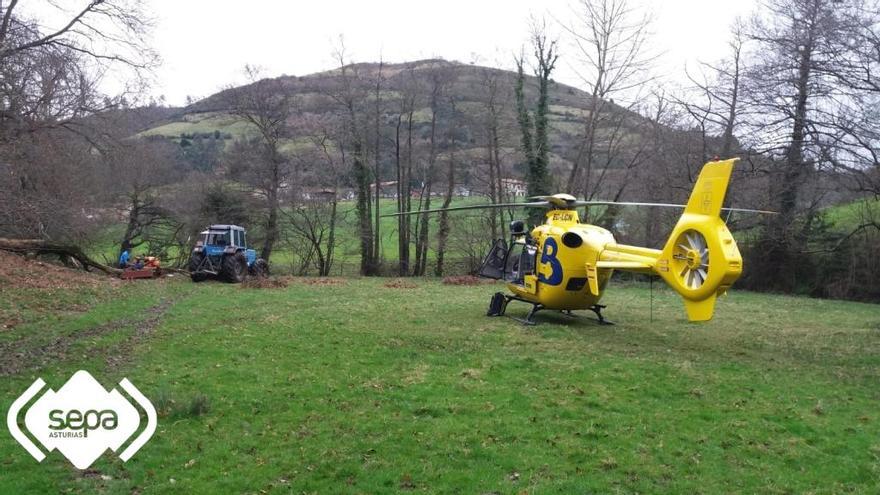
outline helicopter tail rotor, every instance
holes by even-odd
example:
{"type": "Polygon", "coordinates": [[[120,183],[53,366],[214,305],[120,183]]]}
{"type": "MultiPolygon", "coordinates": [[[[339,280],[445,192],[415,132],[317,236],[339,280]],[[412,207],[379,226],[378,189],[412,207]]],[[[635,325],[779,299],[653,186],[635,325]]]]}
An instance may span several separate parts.
{"type": "Polygon", "coordinates": [[[736,158],[707,163],[702,170],[683,213],[675,227],[654,267],[654,271],[683,298],[690,321],[704,321],[712,318],[716,297],[726,291],[742,273],[742,259],[732,235],[719,215],[736,158]]]}

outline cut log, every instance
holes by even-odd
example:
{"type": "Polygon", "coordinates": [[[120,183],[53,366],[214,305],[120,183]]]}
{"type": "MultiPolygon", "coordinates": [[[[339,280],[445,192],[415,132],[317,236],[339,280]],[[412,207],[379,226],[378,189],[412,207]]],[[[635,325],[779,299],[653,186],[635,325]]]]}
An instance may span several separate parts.
{"type": "Polygon", "coordinates": [[[36,255],[51,254],[74,259],[88,272],[92,267],[109,275],[119,275],[122,270],[99,263],[93,260],[89,257],[77,246],[38,239],[16,239],[0,238],[0,250],[18,253],[28,256],[36,255]]]}

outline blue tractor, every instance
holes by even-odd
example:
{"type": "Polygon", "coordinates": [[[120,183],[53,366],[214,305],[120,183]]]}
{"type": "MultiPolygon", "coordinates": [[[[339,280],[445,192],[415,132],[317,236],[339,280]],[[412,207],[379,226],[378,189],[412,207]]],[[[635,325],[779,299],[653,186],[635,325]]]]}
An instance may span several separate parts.
{"type": "Polygon", "coordinates": [[[257,258],[255,250],[248,248],[245,229],[239,226],[233,225],[218,224],[211,226],[200,234],[199,239],[193,249],[189,263],[189,271],[193,282],[200,282],[212,277],[232,283],[239,283],[249,276],[258,277],[265,277],[269,275],[268,263],[263,258],[257,258]]]}

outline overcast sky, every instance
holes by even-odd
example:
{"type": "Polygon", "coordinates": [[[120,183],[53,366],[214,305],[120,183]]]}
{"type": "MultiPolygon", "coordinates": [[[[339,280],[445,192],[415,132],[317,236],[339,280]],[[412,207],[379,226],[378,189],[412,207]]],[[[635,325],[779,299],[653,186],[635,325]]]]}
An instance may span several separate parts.
{"type": "MultiPolygon", "coordinates": [[[[564,32],[552,20],[566,21],[576,0],[432,0],[310,0],[306,1],[256,0],[144,0],[155,14],[156,28],[152,39],[164,62],[156,74],[153,96],[164,95],[167,104],[182,105],[187,96],[204,97],[243,79],[242,70],[245,63],[264,67],[266,75],[304,75],[335,67],[332,50],[341,33],[354,62],[377,61],[380,55],[389,63],[434,57],[511,68],[513,56],[528,38],[530,18],[544,17],[561,38],[564,32]]],[[[738,15],[747,16],[755,6],[755,0],[630,0],[654,12],[652,48],[663,56],[656,62],[657,72],[671,82],[682,81],[684,64],[703,60],[710,61],[725,55],[730,25],[738,15]]],[[[573,67],[577,56],[570,47],[563,45],[555,80],[581,87],[573,67]]]]}

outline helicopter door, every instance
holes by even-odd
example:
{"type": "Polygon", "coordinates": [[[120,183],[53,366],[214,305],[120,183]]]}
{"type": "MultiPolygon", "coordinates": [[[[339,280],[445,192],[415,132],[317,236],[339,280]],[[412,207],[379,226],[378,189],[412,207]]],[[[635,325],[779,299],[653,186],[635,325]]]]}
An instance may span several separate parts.
{"type": "Polygon", "coordinates": [[[534,245],[517,242],[512,244],[506,260],[504,274],[504,280],[523,286],[525,275],[534,274],[535,270],[536,248],[534,245]]]}
{"type": "Polygon", "coordinates": [[[502,279],[504,276],[505,261],[507,257],[508,251],[506,243],[503,239],[497,239],[484,260],[478,272],[479,276],[492,279],[502,279]]]}

